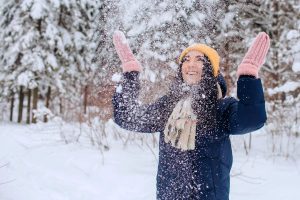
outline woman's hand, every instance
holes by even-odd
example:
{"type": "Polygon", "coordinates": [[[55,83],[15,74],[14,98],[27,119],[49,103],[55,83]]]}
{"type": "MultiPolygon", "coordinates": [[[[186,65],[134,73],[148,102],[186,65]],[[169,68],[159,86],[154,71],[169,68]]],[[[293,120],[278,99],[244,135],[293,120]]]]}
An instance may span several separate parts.
{"type": "Polygon", "coordinates": [[[118,55],[122,63],[122,65],[123,73],[127,72],[136,71],[140,72],[142,69],[141,65],[140,64],[135,57],[132,52],[127,41],[125,36],[123,32],[119,31],[115,31],[113,37],[113,42],[118,55]]]}
{"type": "Polygon", "coordinates": [[[255,40],[249,49],[238,68],[237,73],[238,77],[241,75],[251,75],[256,77],[257,79],[258,75],[258,72],[262,65],[264,64],[266,55],[270,46],[270,39],[268,35],[264,32],[260,32],[255,39],[255,40]]]}

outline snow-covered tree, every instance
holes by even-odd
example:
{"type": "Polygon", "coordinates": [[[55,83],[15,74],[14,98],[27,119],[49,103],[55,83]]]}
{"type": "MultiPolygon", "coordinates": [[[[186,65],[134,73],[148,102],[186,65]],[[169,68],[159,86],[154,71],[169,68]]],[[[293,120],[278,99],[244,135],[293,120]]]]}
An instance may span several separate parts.
{"type": "Polygon", "coordinates": [[[9,0],[3,7],[1,14],[1,59],[1,63],[6,85],[6,90],[13,91],[21,87],[28,89],[28,95],[33,88],[33,109],[37,109],[37,99],[39,95],[46,100],[46,107],[49,107],[50,98],[61,97],[72,100],[76,100],[77,94],[80,94],[81,86],[85,84],[94,69],[91,61],[95,47],[90,39],[94,31],[94,20],[98,10],[99,1],[72,0],[66,1],[30,0],[20,1],[9,0]]]}
{"type": "Polygon", "coordinates": [[[217,24],[217,33],[214,39],[216,41],[221,59],[220,68],[226,80],[228,89],[227,91],[230,95],[234,94],[232,90],[234,87],[236,80],[236,73],[237,67],[242,58],[245,54],[247,49],[245,39],[245,38],[249,37],[245,34],[246,29],[243,25],[243,21],[240,16],[241,16],[245,9],[247,9],[247,5],[246,5],[239,0],[235,1],[221,1],[218,8],[223,10],[222,16],[217,24]]]}
{"type": "Polygon", "coordinates": [[[118,58],[115,52],[112,40],[112,36],[114,31],[120,29],[122,25],[120,22],[121,15],[119,13],[119,9],[117,1],[111,0],[103,0],[100,4],[96,23],[94,24],[97,26],[96,30],[92,39],[97,46],[96,52],[94,56],[95,61],[98,66],[98,72],[95,78],[95,84],[100,85],[104,85],[111,84],[111,77],[119,68],[118,62],[118,58]]]}
{"type": "MultiPolygon", "coordinates": [[[[294,73],[293,66],[295,55],[300,51],[296,47],[300,37],[299,28],[300,19],[299,2],[291,0],[293,1],[265,1],[261,2],[257,1],[250,1],[245,7],[242,17],[247,36],[255,36],[260,31],[265,31],[270,35],[272,44],[270,49],[269,58],[264,66],[262,76],[269,78],[265,79],[265,84],[270,88],[275,88],[290,80],[296,80],[299,73],[294,73]]],[[[251,37],[248,37],[248,44],[250,41],[251,37]]]]}

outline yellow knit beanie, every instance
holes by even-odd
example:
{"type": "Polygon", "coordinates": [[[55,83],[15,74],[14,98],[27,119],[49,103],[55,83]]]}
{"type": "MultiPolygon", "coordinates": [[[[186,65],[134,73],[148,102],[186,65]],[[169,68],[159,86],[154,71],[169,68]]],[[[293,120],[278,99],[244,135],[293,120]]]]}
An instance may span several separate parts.
{"type": "Polygon", "coordinates": [[[179,63],[181,63],[184,56],[189,52],[195,50],[193,51],[198,51],[202,53],[208,57],[211,64],[213,68],[213,71],[215,78],[218,74],[219,70],[219,66],[220,58],[217,52],[217,51],[210,47],[204,44],[193,44],[185,49],[181,54],[178,60],[179,63]]]}

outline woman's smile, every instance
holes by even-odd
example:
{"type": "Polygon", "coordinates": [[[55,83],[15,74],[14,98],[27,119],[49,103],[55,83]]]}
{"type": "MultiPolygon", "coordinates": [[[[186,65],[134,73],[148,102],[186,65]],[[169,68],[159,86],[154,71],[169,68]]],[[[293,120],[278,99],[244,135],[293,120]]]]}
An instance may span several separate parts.
{"type": "Polygon", "coordinates": [[[188,74],[186,75],[190,75],[195,76],[193,75],[197,75],[199,74],[195,71],[190,71],[186,73],[188,74]]]}

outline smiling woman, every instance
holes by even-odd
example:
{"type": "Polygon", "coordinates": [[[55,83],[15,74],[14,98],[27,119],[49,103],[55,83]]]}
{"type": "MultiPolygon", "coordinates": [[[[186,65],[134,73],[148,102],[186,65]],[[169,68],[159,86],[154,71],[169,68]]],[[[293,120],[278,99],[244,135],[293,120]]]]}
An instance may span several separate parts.
{"type": "Polygon", "coordinates": [[[265,33],[260,33],[257,37],[238,68],[237,73],[238,77],[237,94],[239,100],[231,97],[225,97],[226,91],[226,84],[219,71],[219,55],[214,49],[204,44],[194,44],[185,49],[180,55],[178,72],[167,94],[160,98],[155,103],[148,105],[139,105],[138,98],[140,89],[139,74],[143,69],[134,56],[122,32],[116,31],[112,40],[122,63],[123,75],[122,90],[117,90],[113,98],[114,112],[114,121],[123,128],[128,130],[147,133],[160,132],[159,149],[159,160],[157,178],[157,199],[164,200],[186,200],[229,200],[230,173],[232,162],[232,153],[229,135],[249,133],[262,127],[266,120],[264,96],[261,81],[258,77],[258,72],[263,63],[269,48],[269,36],[265,33]]]}
{"type": "Polygon", "coordinates": [[[203,67],[206,60],[203,53],[193,50],[195,51],[191,51],[183,58],[182,65],[182,76],[184,80],[187,84],[192,85],[199,83],[200,79],[201,79],[203,67]]]}

